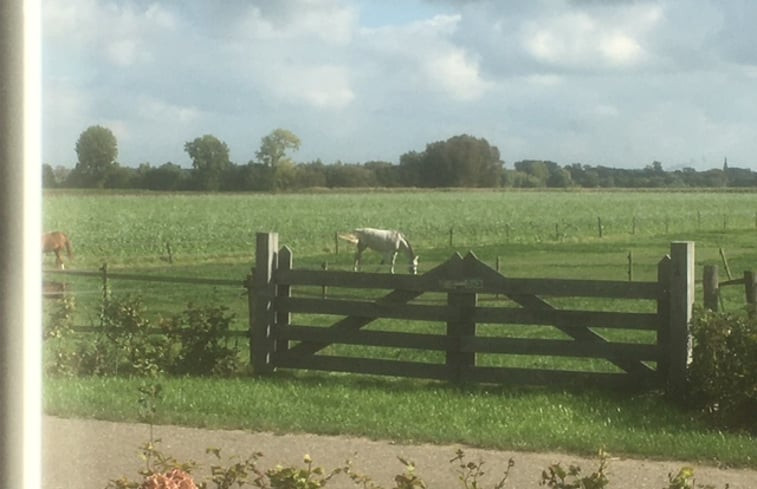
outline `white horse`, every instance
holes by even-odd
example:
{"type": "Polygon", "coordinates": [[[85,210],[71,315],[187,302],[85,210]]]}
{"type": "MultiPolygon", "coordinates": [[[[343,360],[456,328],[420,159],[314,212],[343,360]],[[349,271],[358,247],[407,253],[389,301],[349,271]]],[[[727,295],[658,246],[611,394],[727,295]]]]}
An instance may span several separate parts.
{"type": "Polygon", "coordinates": [[[354,270],[358,271],[363,251],[368,248],[383,254],[382,265],[389,261],[391,264],[391,273],[394,273],[394,266],[398,252],[402,252],[409,259],[409,272],[416,275],[419,257],[414,252],[410,244],[404,235],[398,231],[369,228],[359,228],[354,230],[350,233],[339,235],[341,239],[357,245],[357,250],[355,255],[354,270]]]}

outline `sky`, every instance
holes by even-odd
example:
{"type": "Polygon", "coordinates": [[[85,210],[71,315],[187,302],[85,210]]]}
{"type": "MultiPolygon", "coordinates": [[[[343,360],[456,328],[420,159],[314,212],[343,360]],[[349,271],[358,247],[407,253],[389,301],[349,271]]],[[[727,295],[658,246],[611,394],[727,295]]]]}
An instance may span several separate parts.
{"type": "Polygon", "coordinates": [[[401,155],[463,133],[485,140],[498,148],[506,168],[523,159],[551,160],[563,165],[577,163],[639,169],[659,160],[667,170],[688,167],[700,170],[722,167],[725,157],[731,167],[757,169],[757,28],[757,2],[750,0],[604,0],[517,0],[513,1],[439,0],[240,0],[210,1],[42,0],[42,162],[72,168],[77,160],[75,145],[80,134],[93,124],[107,127],[116,136],[121,166],[176,164],[192,167],[183,144],[209,133],[228,144],[231,161],[241,165],[253,160],[263,137],[280,127],[298,135],[302,146],[290,155],[295,162],[360,163],[377,160],[398,163],[401,155]]]}

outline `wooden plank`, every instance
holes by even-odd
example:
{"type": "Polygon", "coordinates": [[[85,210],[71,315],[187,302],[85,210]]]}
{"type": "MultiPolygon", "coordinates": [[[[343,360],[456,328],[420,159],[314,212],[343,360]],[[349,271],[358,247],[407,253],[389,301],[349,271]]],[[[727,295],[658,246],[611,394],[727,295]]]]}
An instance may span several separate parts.
{"type": "Polygon", "coordinates": [[[277,306],[285,309],[292,313],[322,314],[350,316],[377,319],[382,318],[433,321],[445,321],[452,315],[457,313],[456,309],[443,305],[427,305],[390,302],[383,300],[378,302],[372,301],[328,299],[294,298],[280,298],[276,302],[277,306]]]}
{"type": "Polygon", "coordinates": [[[422,291],[426,288],[423,282],[424,275],[414,275],[360,272],[331,270],[316,270],[294,269],[277,271],[276,282],[296,286],[320,286],[350,288],[391,289],[398,289],[422,291]]]}
{"type": "Polygon", "coordinates": [[[404,348],[443,351],[453,347],[453,341],[446,336],[420,333],[362,330],[343,332],[334,331],[333,328],[325,327],[292,325],[286,328],[282,328],[277,332],[279,337],[291,341],[300,341],[321,343],[404,348]]]}
{"type": "Polygon", "coordinates": [[[703,276],[703,303],[705,308],[717,312],[719,309],[719,286],[718,269],[717,265],[705,265],[703,276]]]}
{"type": "Polygon", "coordinates": [[[751,319],[757,317],[757,276],[754,271],[748,270],[744,272],[745,296],[748,317],[751,319]]]}
{"type": "MultiPolygon", "coordinates": [[[[657,313],[612,312],[551,309],[539,310],[520,308],[496,307],[486,307],[478,306],[473,311],[473,320],[477,323],[506,324],[551,325],[558,323],[577,326],[597,327],[642,330],[654,330],[658,329],[659,317],[657,313]]],[[[356,316],[370,318],[380,318],[443,322],[452,317],[461,317],[461,308],[448,305],[436,305],[393,303],[343,299],[277,298],[277,306],[294,313],[321,314],[356,316]]]]}
{"type": "Polygon", "coordinates": [[[474,320],[478,323],[508,324],[547,325],[559,324],[564,327],[596,327],[641,330],[657,330],[659,323],[658,313],[615,312],[551,309],[547,308],[541,309],[494,307],[478,307],[474,314],[474,320]]]}
{"type": "Polygon", "coordinates": [[[447,380],[447,370],[445,365],[414,362],[378,359],[344,357],[334,356],[322,356],[318,355],[305,357],[294,354],[290,351],[276,359],[276,364],[283,368],[289,368],[365,374],[443,380],[447,380]]]}
{"type": "Polygon", "coordinates": [[[654,344],[645,344],[610,342],[604,343],[567,340],[523,338],[490,337],[467,337],[462,346],[463,351],[482,353],[533,355],[544,355],[566,357],[606,358],[607,356],[624,357],[629,360],[642,361],[656,361],[659,357],[659,347],[654,344]]]}
{"type": "MultiPolygon", "coordinates": [[[[659,294],[657,282],[640,282],[593,280],[531,278],[508,278],[500,275],[496,277],[489,275],[475,288],[477,293],[504,294],[517,293],[561,297],[587,297],[655,300],[659,294]]],[[[447,279],[432,281],[425,275],[418,276],[397,274],[352,272],[341,271],[304,270],[296,269],[289,271],[279,271],[276,276],[277,282],[297,286],[322,286],[351,288],[396,289],[436,292],[448,292],[450,287],[447,279]]]]}

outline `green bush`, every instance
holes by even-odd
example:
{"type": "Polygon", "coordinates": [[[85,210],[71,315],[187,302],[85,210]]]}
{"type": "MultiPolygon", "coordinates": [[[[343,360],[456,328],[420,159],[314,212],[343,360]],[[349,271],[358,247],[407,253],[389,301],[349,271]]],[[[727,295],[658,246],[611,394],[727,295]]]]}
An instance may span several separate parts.
{"type": "Polygon", "coordinates": [[[228,339],[226,335],[234,318],[233,314],[228,314],[228,308],[221,306],[212,306],[200,307],[190,303],[185,311],[176,316],[161,321],[161,327],[173,345],[170,372],[176,374],[206,375],[210,374],[223,375],[232,373],[238,369],[236,357],[237,349],[228,345],[228,339]]]}
{"type": "Polygon", "coordinates": [[[146,311],[142,298],[135,295],[127,295],[122,298],[108,300],[104,305],[102,313],[102,329],[100,334],[104,335],[110,342],[108,350],[109,358],[105,360],[112,363],[113,370],[106,373],[121,374],[140,374],[161,372],[165,370],[166,352],[169,347],[168,340],[160,335],[155,335],[150,332],[151,324],[145,315],[146,311]]]}
{"type": "Polygon", "coordinates": [[[757,433],[757,320],[726,313],[717,313],[705,310],[696,310],[691,327],[693,339],[692,361],[688,375],[690,400],[698,407],[702,408],[712,420],[725,427],[746,429],[757,433]]]}
{"type": "Polygon", "coordinates": [[[227,333],[234,317],[223,307],[189,305],[181,314],[160,320],[160,329],[154,327],[147,318],[144,304],[140,296],[111,297],[104,303],[100,317],[100,326],[95,328],[95,333],[76,334],[72,322],[73,301],[62,301],[52,309],[45,323],[45,372],[56,375],[151,375],[162,373],[204,375],[220,375],[234,372],[239,369],[236,347],[228,345],[227,333]]]}

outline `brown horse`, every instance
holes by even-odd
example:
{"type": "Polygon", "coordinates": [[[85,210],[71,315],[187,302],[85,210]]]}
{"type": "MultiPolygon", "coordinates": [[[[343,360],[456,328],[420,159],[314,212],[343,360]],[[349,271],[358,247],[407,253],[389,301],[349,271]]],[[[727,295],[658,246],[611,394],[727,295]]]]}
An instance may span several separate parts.
{"type": "Polygon", "coordinates": [[[43,253],[48,253],[53,252],[56,257],[56,266],[61,269],[65,269],[61,255],[61,251],[65,250],[69,259],[73,259],[72,252],[72,245],[70,239],[63,233],[59,231],[55,231],[53,232],[42,234],[42,249],[43,253]]]}

